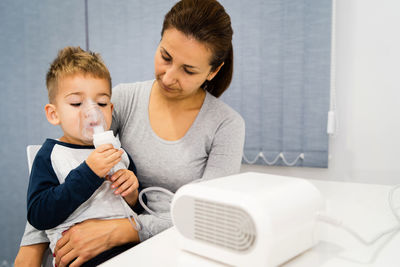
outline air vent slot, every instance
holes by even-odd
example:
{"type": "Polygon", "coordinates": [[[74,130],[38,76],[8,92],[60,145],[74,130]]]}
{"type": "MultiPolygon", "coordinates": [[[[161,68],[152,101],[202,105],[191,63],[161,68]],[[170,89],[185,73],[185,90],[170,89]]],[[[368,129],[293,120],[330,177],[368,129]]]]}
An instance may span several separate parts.
{"type": "Polygon", "coordinates": [[[254,245],[256,233],[255,227],[251,218],[245,211],[240,208],[224,204],[223,204],[196,199],[194,201],[194,239],[200,240],[214,245],[238,252],[244,252],[250,249],[254,245]]]}

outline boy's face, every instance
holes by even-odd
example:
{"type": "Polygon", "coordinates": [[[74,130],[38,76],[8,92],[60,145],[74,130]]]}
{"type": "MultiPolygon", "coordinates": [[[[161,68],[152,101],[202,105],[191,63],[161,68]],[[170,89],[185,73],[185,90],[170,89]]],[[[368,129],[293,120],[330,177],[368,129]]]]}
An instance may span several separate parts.
{"type": "Polygon", "coordinates": [[[92,134],[92,128],[89,137],[87,127],[84,123],[88,116],[85,107],[89,102],[95,104],[97,109],[103,114],[105,131],[111,127],[113,105],[110,101],[111,96],[109,84],[106,79],[96,78],[89,75],[78,74],[64,77],[58,81],[58,90],[53,104],[47,104],[45,108],[47,119],[54,125],[60,125],[64,133],[60,140],[68,143],[82,145],[93,145],[92,134]]]}

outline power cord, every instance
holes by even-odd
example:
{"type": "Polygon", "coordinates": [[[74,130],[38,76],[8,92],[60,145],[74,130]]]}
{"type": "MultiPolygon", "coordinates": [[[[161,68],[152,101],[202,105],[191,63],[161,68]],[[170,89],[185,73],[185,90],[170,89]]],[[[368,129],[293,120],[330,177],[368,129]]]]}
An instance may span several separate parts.
{"type": "Polygon", "coordinates": [[[343,221],[333,218],[326,214],[321,213],[317,214],[317,220],[340,228],[344,230],[350,234],[363,244],[369,246],[374,244],[383,237],[389,234],[400,230],[400,216],[396,210],[394,206],[393,196],[395,191],[400,187],[400,183],[391,188],[388,194],[388,198],[389,206],[392,212],[398,223],[394,226],[379,233],[376,236],[369,240],[367,240],[358,233],[353,229],[345,224],[343,221]]]}

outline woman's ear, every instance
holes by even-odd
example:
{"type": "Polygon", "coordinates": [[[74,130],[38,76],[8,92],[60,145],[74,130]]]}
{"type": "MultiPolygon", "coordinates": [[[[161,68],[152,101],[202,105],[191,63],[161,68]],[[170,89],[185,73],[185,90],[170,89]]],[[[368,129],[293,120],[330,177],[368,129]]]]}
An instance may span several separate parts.
{"type": "Polygon", "coordinates": [[[54,125],[59,125],[60,123],[60,121],[56,110],[56,106],[53,104],[46,104],[45,109],[46,117],[49,122],[54,125]]]}
{"type": "Polygon", "coordinates": [[[207,81],[211,81],[216,75],[224,64],[224,62],[222,62],[216,69],[207,76],[207,81]]]}

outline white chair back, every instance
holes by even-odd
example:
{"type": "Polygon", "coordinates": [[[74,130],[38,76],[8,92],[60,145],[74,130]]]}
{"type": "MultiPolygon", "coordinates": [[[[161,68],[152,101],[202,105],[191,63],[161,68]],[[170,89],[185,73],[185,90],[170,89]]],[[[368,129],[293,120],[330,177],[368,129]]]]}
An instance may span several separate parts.
{"type": "MultiPolygon", "coordinates": [[[[37,153],[41,147],[41,145],[30,145],[28,146],[27,147],[27,158],[28,162],[29,172],[30,174],[32,166],[34,160],[37,153]]],[[[42,267],[52,267],[53,265],[52,263],[53,259],[52,254],[49,248],[47,248],[43,256],[42,263],[42,267]]],[[[30,222],[27,222],[26,229],[25,231],[27,231],[27,229],[33,229],[35,228],[28,223],[30,222]]],[[[37,231],[40,231],[38,230],[34,229],[37,231]]]]}
{"type": "Polygon", "coordinates": [[[41,145],[28,145],[27,148],[27,158],[28,162],[29,172],[30,173],[34,159],[37,153],[41,147],[41,145]]]}

